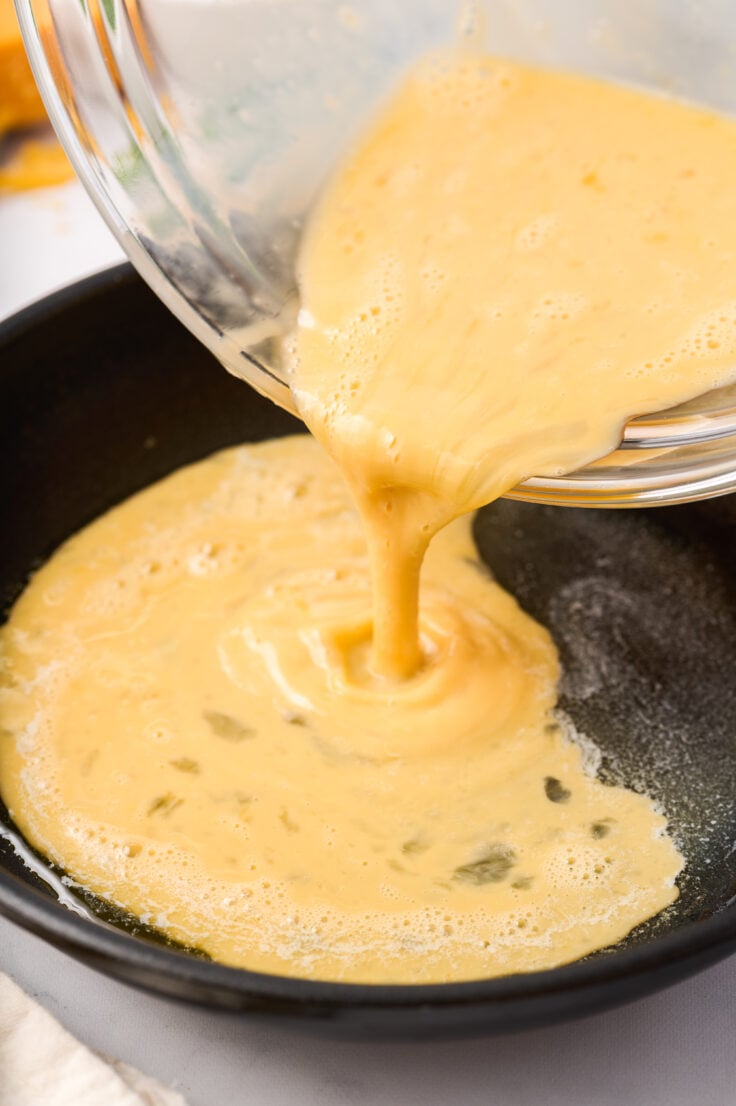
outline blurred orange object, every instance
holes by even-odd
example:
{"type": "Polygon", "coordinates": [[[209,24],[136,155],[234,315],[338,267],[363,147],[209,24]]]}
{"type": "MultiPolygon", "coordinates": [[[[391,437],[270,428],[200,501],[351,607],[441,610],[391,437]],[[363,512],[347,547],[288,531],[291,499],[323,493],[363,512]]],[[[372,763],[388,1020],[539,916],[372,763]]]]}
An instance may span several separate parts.
{"type": "Polygon", "coordinates": [[[26,56],[12,0],[0,0],[0,133],[40,123],[46,118],[45,110],[26,56]]]}
{"type": "Polygon", "coordinates": [[[24,141],[13,155],[0,165],[0,191],[18,191],[64,183],[73,175],[73,171],[61,146],[55,141],[50,142],[31,138],[24,141]]]}
{"type": "MultiPolygon", "coordinates": [[[[46,120],[46,112],[26,56],[12,0],[0,0],[0,138],[5,134],[40,125],[46,120]]],[[[39,142],[35,137],[19,144],[13,143],[13,153],[0,162],[0,189],[16,190],[47,186],[64,182],[73,175],[73,171],[58,143],[39,142]]]]}

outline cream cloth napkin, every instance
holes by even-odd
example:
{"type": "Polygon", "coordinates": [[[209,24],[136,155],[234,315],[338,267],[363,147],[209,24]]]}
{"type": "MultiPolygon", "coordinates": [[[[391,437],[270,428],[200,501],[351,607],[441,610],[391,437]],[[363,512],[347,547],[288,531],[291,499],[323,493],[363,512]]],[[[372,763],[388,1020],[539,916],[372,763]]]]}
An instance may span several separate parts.
{"type": "Polygon", "coordinates": [[[182,1096],[129,1066],[115,1061],[107,1061],[76,1040],[44,1009],[32,1000],[6,976],[0,973],[0,1106],[187,1106],[182,1096]]]}

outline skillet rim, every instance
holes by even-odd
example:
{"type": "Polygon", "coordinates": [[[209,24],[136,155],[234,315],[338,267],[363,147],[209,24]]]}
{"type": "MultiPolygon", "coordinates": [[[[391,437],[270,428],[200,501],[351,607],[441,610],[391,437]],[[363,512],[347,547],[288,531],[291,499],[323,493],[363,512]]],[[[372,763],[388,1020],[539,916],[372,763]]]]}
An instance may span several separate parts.
{"type": "MultiPolygon", "coordinates": [[[[355,1014],[384,1015],[390,1029],[390,1014],[415,1013],[437,1021],[435,1028],[442,1032],[442,1016],[470,1010],[478,1033],[514,1031],[616,1005],[678,981],[736,951],[736,897],[709,917],[688,923],[634,947],[547,970],[457,983],[435,984],[362,984],[318,981],[254,972],[200,959],[175,949],[159,946],[80,917],[47,894],[0,867],[0,914],[51,944],[124,981],[157,993],[223,1009],[297,1016],[310,1019],[356,1021],[355,1014]],[[557,1014],[534,1008],[537,1004],[554,998],[557,1014]]],[[[99,294],[108,297],[135,284],[146,287],[131,265],[125,262],[100,271],[48,294],[0,321],[0,389],[4,351],[30,331],[99,294]]],[[[429,1025],[417,1029],[423,1036],[429,1025]]],[[[460,1031],[468,1036],[468,1023],[460,1031]]]]}

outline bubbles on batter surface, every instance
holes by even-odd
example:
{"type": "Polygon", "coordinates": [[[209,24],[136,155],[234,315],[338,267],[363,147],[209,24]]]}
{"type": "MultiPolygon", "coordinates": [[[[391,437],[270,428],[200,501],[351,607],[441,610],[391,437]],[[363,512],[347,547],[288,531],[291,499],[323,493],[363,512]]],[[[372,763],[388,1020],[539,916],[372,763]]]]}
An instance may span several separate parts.
{"type": "MultiPolygon", "coordinates": [[[[732,376],[733,363],[731,359],[736,355],[736,301],[728,301],[702,316],[682,337],[678,344],[674,345],[659,356],[626,370],[626,375],[657,379],[678,373],[685,365],[690,372],[694,362],[697,371],[697,365],[702,364],[703,389],[710,389],[718,386],[719,382],[712,379],[712,362],[717,359],[724,359],[723,384],[732,376]]],[[[651,401],[656,404],[656,397],[651,401]]]]}
{"type": "Polygon", "coordinates": [[[459,61],[456,53],[448,51],[431,55],[417,70],[417,81],[424,97],[428,98],[432,108],[443,113],[454,114],[458,108],[473,112],[481,126],[484,117],[495,113],[508,97],[519,87],[521,80],[519,70],[500,61],[469,52],[464,61],[459,61]]]}
{"type": "Polygon", "coordinates": [[[195,577],[201,577],[235,570],[243,560],[243,550],[234,543],[223,543],[206,540],[198,543],[186,557],[186,567],[189,574],[195,577]]]}
{"type": "Polygon", "coordinates": [[[564,323],[573,319],[582,313],[588,305],[587,297],[575,292],[550,292],[541,299],[532,310],[529,319],[529,329],[533,333],[555,323],[564,323]]]}
{"type": "Polygon", "coordinates": [[[588,846],[576,842],[575,847],[569,846],[554,850],[547,858],[544,864],[545,875],[553,888],[563,892],[566,887],[584,888],[586,884],[603,883],[610,883],[617,873],[613,870],[613,859],[610,850],[588,846]]]}
{"type": "Polygon", "coordinates": [[[545,213],[538,216],[523,227],[516,236],[516,247],[522,251],[531,252],[537,250],[546,245],[553,236],[559,224],[559,218],[554,213],[545,213]]]}

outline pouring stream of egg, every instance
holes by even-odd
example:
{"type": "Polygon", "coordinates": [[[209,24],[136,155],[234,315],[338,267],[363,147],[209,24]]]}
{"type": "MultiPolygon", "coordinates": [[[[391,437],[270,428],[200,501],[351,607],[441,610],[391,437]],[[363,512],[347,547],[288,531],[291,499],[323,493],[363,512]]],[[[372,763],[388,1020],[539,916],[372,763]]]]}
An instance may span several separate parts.
{"type": "Polygon", "coordinates": [[[300,257],[301,325],[292,350],[294,396],[307,425],[342,467],[359,505],[368,536],[374,584],[374,668],[391,678],[405,678],[419,667],[418,596],[421,560],[432,535],[452,518],[485,504],[532,475],[559,476],[611,451],[629,417],[667,407],[732,379],[736,349],[736,195],[725,185],[736,168],[736,128],[732,121],[693,107],[575,75],[526,67],[469,51],[433,55],[416,67],[332,179],[308,225],[300,257]]]}

